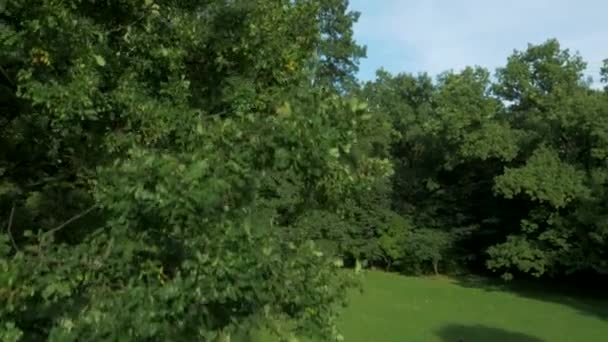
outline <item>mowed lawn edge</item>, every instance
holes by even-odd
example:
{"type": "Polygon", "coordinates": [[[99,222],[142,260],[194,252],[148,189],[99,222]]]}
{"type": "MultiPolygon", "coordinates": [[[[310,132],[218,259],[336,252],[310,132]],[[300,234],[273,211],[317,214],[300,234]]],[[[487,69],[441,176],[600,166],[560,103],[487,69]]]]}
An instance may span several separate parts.
{"type": "MultiPolygon", "coordinates": [[[[375,271],[366,271],[363,275],[363,291],[351,291],[349,305],[342,314],[339,327],[347,342],[404,342],[409,341],[432,342],[568,342],[572,341],[601,342],[608,341],[608,300],[566,295],[562,293],[548,291],[540,292],[531,287],[514,283],[508,284],[477,277],[456,278],[446,277],[413,277],[375,271]]],[[[265,334],[258,334],[249,339],[254,342],[271,342],[277,340],[265,334]]]]}

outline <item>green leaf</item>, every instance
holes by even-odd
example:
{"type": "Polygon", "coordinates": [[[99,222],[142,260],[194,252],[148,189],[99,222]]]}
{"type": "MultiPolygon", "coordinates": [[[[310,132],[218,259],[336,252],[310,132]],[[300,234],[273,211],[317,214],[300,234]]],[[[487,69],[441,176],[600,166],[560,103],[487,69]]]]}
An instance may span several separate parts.
{"type": "Polygon", "coordinates": [[[277,114],[281,115],[282,116],[290,116],[292,112],[290,104],[287,102],[283,103],[280,107],[277,108],[277,114]]]}
{"type": "Polygon", "coordinates": [[[105,60],[102,56],[98,55],[94,55],[95,62],[100,66],[102,67],[106,65],[106,61],[105,60]]]}
{"type": "Polygon", "coordinates": [[[329,148],[329,153],[332,157],[337,158],[341,157],[340,156],[340,152],[338,148],[331,148],[330,150],[329,148]]]}
{"type": "Polygon", "coordinates": [[[366,121],[371,119],[372,118],[372,114],[368,113],[367,113],[361,116],[362,121],[363,120],[366,121]]]}

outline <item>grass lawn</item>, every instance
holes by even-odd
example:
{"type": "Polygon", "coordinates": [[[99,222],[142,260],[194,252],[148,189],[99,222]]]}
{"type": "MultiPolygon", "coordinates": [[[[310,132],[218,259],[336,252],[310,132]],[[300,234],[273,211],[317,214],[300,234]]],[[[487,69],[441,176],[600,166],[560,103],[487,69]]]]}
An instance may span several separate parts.
{"type": "MultiPolygon", "coordinates": [[[[350,306],[342,315],[341,329],[347,342],[417,342],[562,342],[608,342],[608,301],[576,298],[534,290],[530,288],[509,289],[473,278],[458,280],[443,278],[415,278],[377,272],[366,272],[363,293],[353,293],[350,306]]],[[[254,338],[254,342],[267,342],[275,340],[261,335],[254,338]]]]}

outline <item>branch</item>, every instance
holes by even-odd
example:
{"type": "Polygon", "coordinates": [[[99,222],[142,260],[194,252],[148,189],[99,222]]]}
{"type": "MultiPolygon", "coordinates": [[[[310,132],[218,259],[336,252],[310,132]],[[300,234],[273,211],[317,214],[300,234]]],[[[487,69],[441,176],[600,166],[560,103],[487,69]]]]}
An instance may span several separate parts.
{"type": "Polygon", "coordinates": [[[15,88],[16,88],[16,84],[12,81],[8,74],[2,66],[0,64],[0,72],[11,86],[15,88]]]}
{"type": "Polygon", "coordinates": [[[12,243],[12,244],[16,251],[20,251],[19,250],[15,241],[12,235],[11,229],[15,210],[15,204],[13,201],[13,203],[10,214],[7,228],[7,232],[12,243]]]}
{"type": "Polygon", "coordinates": [[[55,233],[71,223],[81,218],[89,213],[93,210],[97,208],[97,205],[93,205],[84,211],[78,214],[56,227],[52,229],[45,233],[45,235],[49,235],[55,233]]]}
{"type": "Polygon", "coordinates": [[[112,33],[120,31],[133,25],[137,24],[141,21],[146,18],[146,15],[142,15],[134,21],[132,22],[127,24],[119,25],[116,27],[112,29],[106,31],[106,33],[112,33]]]}

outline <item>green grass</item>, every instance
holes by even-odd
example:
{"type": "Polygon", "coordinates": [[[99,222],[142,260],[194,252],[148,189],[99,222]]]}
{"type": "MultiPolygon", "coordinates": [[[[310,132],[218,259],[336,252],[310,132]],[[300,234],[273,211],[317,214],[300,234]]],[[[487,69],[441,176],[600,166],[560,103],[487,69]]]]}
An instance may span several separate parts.
{"type": "MultiPolygon", "coordinates": [[[[568,297],[563,294],[552,293],[531,287],[506,288],[477,278],[461,279],[407,277],[377,272],[368,272],[365,276],[363,293],[352,293],[350,305],[342,315],[341,330],[347,342],[406,342],[410,341],[433,342],[586,342],[608,342],[608,301],[568,297]]],[[[266,335],[254,338],[256,342],[274,341],[266,335]]]]}

